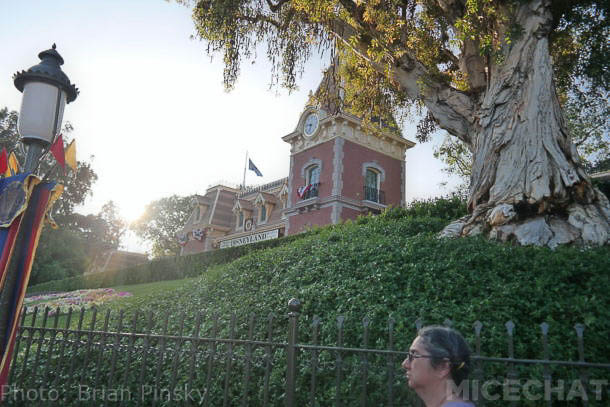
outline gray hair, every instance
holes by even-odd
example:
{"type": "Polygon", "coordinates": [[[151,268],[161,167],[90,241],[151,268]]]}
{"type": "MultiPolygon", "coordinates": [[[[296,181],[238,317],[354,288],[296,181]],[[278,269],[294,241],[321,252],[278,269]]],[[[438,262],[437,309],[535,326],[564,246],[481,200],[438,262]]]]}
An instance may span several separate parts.
{"type": "Polygon", "coordinates": [[[470,349],[466,342],[460,333],[454,329],[442,326],[428,326],[419,330],[418,334],[426,351],[433,357],[430,360],[432,367],[436,368],[444,362],[449,361],[451,378],[459,386],[465,378],[466,379],[470,371],[470,349]]]}

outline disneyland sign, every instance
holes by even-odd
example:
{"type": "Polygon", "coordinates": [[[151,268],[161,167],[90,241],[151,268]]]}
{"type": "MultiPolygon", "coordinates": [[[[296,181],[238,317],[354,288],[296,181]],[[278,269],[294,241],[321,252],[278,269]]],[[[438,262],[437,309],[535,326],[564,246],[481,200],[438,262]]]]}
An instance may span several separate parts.
{"type": "Polygon", "coordinates": [[[225,248],[239,246],[256,242],[278,238],[279,234],[279,229],[257,233],[255,233],[250,235],[232,239],[225,240],[220,242],[220,249],[225,248]]]}

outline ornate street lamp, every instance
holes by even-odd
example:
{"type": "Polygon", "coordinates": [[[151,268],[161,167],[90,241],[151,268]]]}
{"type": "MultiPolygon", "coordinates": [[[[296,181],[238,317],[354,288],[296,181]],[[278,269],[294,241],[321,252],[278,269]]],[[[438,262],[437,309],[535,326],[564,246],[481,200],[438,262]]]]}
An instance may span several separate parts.
{"type": "Polygon", "coordinates": [[[55,50],[57,45],[53,44],[52,48],[42,52],[37,56],[42,60],[39,64],[31,67],[26,71],[17,72],[13,77],[16,88],[23,93],[21,108],[18,123],[18,129],[24,145],[28,147],[26,159],[24,166],[24,172],[35,172],[40,158],[48,146],[53,142],[61,127],[65,104],[74,101],[78,94],[78,90],[61,69],[64,61],[60,54],[55,50]]]}
{"type": "Polygon", "coordinates": [[[61,128],[65,104],[75,100],[79,92],[60,68],[64,62],[53,43],[52,48],[38,54],[41,62],[25,71],[17,72],[13,77],[15,86],[23,95],[18,124],[18,129],[23,143],[28,149],[22,173],[1,180],[0,191],[0,289],[0,400],[4,392],[11,360],[10,355],[18,326],[17,322],[35,254],[38,240],[46,213],[53,202],[60,193],[55,181],[45,180],[33,184],[28,182],[30,177],[34,177],[41,157],[53,143],[61,128]]]}

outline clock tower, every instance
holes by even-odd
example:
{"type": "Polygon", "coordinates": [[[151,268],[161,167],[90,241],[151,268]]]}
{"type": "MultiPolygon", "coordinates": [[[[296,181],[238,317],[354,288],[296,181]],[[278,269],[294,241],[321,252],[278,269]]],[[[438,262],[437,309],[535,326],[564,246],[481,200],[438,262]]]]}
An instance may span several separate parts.
{"type": "Polygon", "coordinates": [[[326,95],[316,98],[325,101],[321,103],[311,98],[300,117],[294,131],[283,137],[284,141],[291,144],[291,152],[288,182],[288,197],[284,215],[286,219],[286,234],[295,234],[317,225],[335,224],[348,219],[354,219],[360,214],[378,213],[389,206],[403,206],[405,202],[405,151],[416,144],[402,137],[399,131],[381,126],[374,134],[363,127],[361,119],[341,109],[342,89],[335,79],[332,65],[326,72],[315,95],[326,95]]]}

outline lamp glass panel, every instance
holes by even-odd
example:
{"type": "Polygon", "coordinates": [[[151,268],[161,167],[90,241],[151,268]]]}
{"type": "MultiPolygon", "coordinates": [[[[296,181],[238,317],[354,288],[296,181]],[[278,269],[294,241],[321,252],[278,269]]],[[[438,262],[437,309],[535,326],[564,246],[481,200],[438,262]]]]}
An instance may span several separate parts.
{"type": "Polygon", "coordinates": [[[24,87],[21,107],[18,124],[19,132],[24,139],[38,139],[46,142],[51,143],[61,127],[66,99],[66,93],[57,87],[43,82],[28,82],[24,87]],[[59,91],[59,109],[57,109],[58,95],[59,91]],[[57,123],[56,129],[53,127],[57,123]]]}

